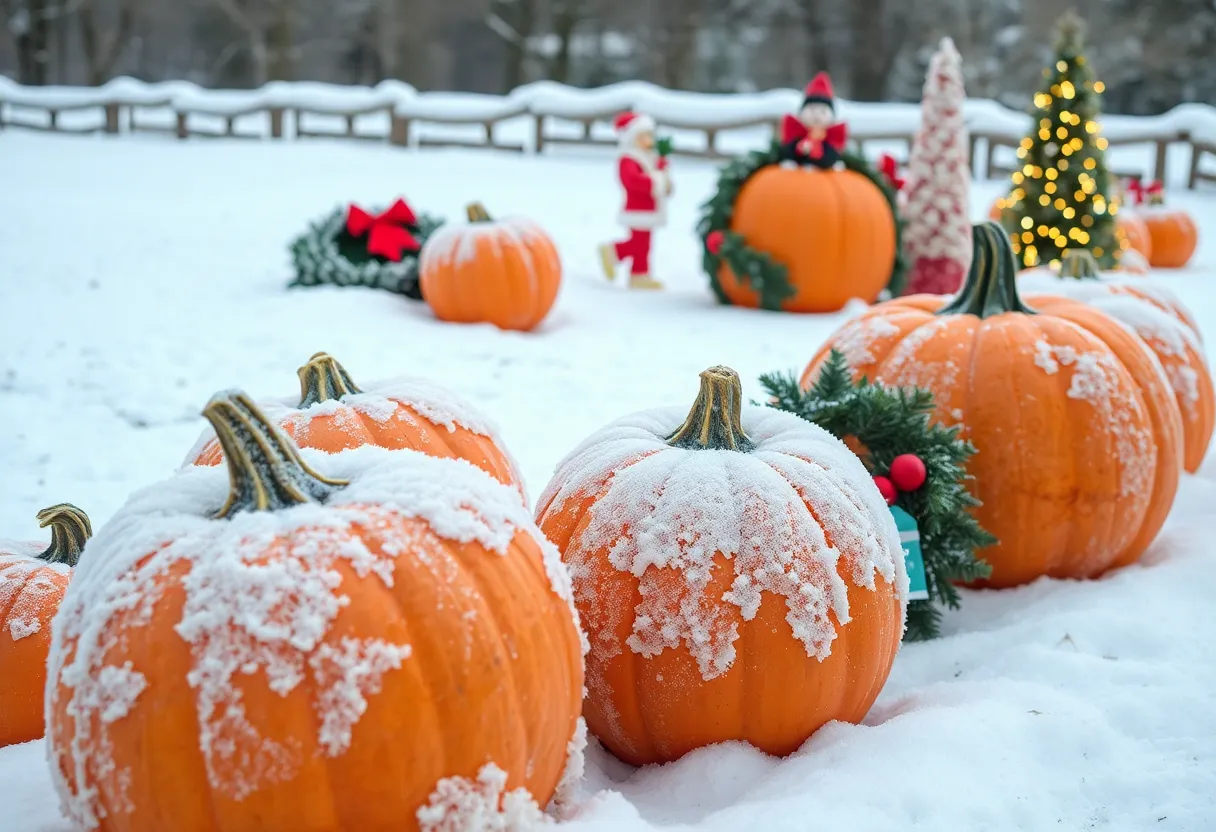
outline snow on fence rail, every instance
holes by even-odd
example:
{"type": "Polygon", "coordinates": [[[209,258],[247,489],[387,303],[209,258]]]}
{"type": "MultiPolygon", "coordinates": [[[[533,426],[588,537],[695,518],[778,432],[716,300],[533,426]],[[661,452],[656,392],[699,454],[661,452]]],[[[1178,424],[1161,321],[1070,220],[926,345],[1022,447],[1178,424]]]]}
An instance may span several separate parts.
{"type": "MultiPolygon", "coordinates": [[[[528,84],[505,95],[418,91],[406,84],[389,80],[371,88],[304,82],[275,82],[255,90],[208,90],[183,81],[146,83],[123,77],[96,88],[20,86],[0,76],[0,127],[79,133],[163,132],[181,138],[225,137],[259,139],[326,137],[386,142],[399,146],[471,146],[539,153],[551,144],[612,145],[611,119],[625,108],[647,112],[675,136],[675,153],[716,159],[754,146],[773,131],[782,115],[797,108],[802,96],[798,90],[783,89],[753,94],[712,94],[672,91],[642,82],[624,82],[594,89],[580,89],[550,82],[528,84]]],[[[1151,170],[1116,170],[1121,174],[1165,179],[1170,148],[1190,149],[1188,188],[1202,181],[1216,182],[1216,107],[1189,103],[1154,117],[1106,116],[1102,130],[1112,147],[1137,145],[1151,148],[1151,170]]],[[[971,134],[972,168],[987,176],[1009,172],[1016,146],[1028,128],[1028,117],[989,100],[969,99],[964,110],[971,134]]],[[[861,151],[870,143],[908,147],[921,119],[918,104],[839,102],[840,115],[849,122],[852,142],[861,151]]]]}

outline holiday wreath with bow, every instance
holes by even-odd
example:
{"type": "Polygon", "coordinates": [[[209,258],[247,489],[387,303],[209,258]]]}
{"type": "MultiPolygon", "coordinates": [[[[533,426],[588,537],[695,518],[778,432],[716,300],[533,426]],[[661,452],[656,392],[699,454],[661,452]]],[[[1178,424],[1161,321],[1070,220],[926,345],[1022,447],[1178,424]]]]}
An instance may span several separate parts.
{"type": "Polygon", "coordinates": [[[443,224],[442,219],[426,214],[418,214],[402,199],[398,199],[385,210],[373,213],[354,204],[334,210],[293,241],[290,248],[295,274],[290,286],[311,286],[325,284],[378,288],[402,294],[413,299],[422,299],[418,275],[418,257],[422,246],[433,232],[443,224]]]}
{"type": "Polygon", "coordinates": [[[832,312],[840,309],[855,296],[872,303],[884,289],[897,296],[907,270],[900,252],[902,225],[896,199],[898,181],[893,171],[877,172],[863,157],[846,149],[847,125],[836,121],[831,85],[825,73],[820,73],[807,87],[801,111],[782,120],[780,134],[766,149],[752,152],[727,164],[720,174],[715,195],[704,206],[698,229],[703,242],[703,266],[715,294],[722,303],[798,312],[832,312]]]}
{"type": "Polygon", "coordinates": [[[810,389],[803,389],[794,375],[766,374],[759,381],[770,397],[768,404],[814,422],[842,440],[861,458],[893,512],[909,557],[910,598],[905,638],[916,642],[938,636],[943,606],[956,609],[961,599],[955,585],[987,578],[992,568],[975,553],[997,541],[980,526],[969,510],[978,503],[967,488],[966,464],[977,449],[959,436],[961,429],[932,423],[933,395],[928,389],[894,389],[862,379],[854,383],[843,353],[833,350],[810,389]],[[918,561],[908,546],[909,539],[919,542],[918,561]]]}

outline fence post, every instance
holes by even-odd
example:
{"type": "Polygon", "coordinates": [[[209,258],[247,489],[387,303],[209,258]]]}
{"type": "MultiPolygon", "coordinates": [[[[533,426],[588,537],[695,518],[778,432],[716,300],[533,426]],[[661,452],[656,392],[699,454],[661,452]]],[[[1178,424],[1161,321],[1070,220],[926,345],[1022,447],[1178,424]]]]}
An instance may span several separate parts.
{"type": "Polygon", "coordinates": [[[409,145],[409,119],[392,112],[390,134],[389,140],[391,144],[398,146],[405,147],[409,145]]]}
{"type": "Polygon", "coordinates": [[[273,107],[269,109],[270,119],[270,130],[271,138],[278,139],[283,138],[284,108],[280,107],[273,107]]]}
{"type": "Polygon", "coordinates": [[[117,134],[119,131],[120,105],[116,102],[109,102],[104,105],[105,119],[105,132],[108,134],[117,134]]]}
{"type": "Polygon", "coordinates": [[[543,151],[545,138],[544,131],[544,115],[534,115],[534,153],[539,154],[543,151]]]}
{"type": "Polygon", "coordinates": [[[1154,178],[1164,183],[1166,175],[1166,165],[1169,145],[1170,143],[1168,139],[1158,139],[1156,142],[1156,152],[1154,178]]]}
{"type": "Polygon", "coordinates": [[[183,140],[187,138],[189,134],[188,127],[188,114],[183,111],[176,111],[176,126],[175,133],[177,138],[183,140]]]}

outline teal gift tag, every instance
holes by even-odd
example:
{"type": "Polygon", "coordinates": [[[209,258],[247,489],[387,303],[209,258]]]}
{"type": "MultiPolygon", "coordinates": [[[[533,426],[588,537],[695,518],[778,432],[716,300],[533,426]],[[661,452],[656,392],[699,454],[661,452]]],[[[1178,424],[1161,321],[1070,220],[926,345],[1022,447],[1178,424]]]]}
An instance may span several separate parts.
{"type": "Polygon", "coordinates": [[[899,506],[893,505],[890,509],[898,529],[905,559],[906,569],[909,579],[909,600],[927,600],[929,596],[918,527],[914,518],[899,506]]]}

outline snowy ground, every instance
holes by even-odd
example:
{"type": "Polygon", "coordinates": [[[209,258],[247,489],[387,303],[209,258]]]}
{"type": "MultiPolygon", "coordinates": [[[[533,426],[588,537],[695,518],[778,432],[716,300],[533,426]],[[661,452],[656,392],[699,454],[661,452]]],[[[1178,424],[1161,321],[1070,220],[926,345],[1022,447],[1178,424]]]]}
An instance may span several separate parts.
{"type": "MultiPolygon", "coordinates": [[[[846,314],[808,318],[716,306],[700,272],[692,224],[714,181],[714,166],[678,159],[671,225],[658,239],[657,271],[671,290],[654,296],[625,293],[599,276],[593,246],[611,234],[617,199],[612,164],[601,151],[570,149],[537,157],[470,151],[408,151],[333,143],[169,142],[159,138],[83,139],[6,132],[0,143],[0,537],[40,538],[34,515],[41,506],[70,500],[102,525],[134,489],[170,475],[203,427],[197,411],[218,389],[239,386],[258,396],[292,393],[296,367],[319,349],[338,357],[359,381],[410,373],[440,381],[494,415],[536,498],[558,460],[591,430],[636,408],[690,403],[700,370],[720,362],[737,368],[754,398],[760,372],[799,368],[846,314]],[[551,231],[563,255],[567,275],[556,309],[539,332],[525,335],[436,323],[423,306],[362,289],[286,290],[286,242],[310,220],[342,202],[382,203],[400,194],[422,209],[458,218],[466,201],[482,200],[491,212],[527,214],[551,231]]],[[[964,610],[948,618],[945,639],[903,647],[886,689],[863,726],[829,725],[789,760],[774,760],[744,746],[707,749],[665,767],[634,772],[593,749],[584,805],[571,831],[684,830],[1216,830],[1216,669],[1210,639],[1216,628],[1216,572],[1208,525],[1216,515],[1215,452],[1197,476],[1185,478],[1170,522],[1142,564],[1091,583],[1044,581],[1016,591],[967,593],[964,610]]],[[[41,742],[0,750],[0,829],[10,832],[65,831],[45,768],[41,742]]],[[[1182,295],[1211,339],[1216,331],[1216,194],[1176,191],[1173,199],[1198,217],[1205,239],[1189,270],[1150,277],[1182,295]]],[[[978,183],[971,212],[981,218],[1002,183],[978,183]]]]}

